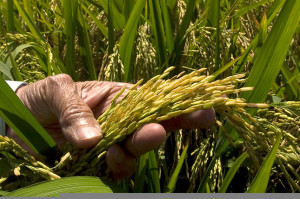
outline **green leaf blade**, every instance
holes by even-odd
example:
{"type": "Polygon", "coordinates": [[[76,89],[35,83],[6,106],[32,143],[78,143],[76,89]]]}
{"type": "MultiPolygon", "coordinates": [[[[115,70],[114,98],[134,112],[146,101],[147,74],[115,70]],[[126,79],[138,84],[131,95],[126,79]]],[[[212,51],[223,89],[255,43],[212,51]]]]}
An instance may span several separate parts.
{"type": "Polygon", "coordinates": [[[27,143],[30,148],[37,153],[42,155],[46,155],[50,158],[56,154],[57,147],[55,142],[24,105],[17,96],[2,78],[0,76],[0,115],[4,120],[16,133],[21,139],[27,143]]]}
{"type": "Polygon", "coordinates": [[[52,181],[43,182],[32,186],[19,189],[10,193],[5,196],[10,197],[53,197],[58,196],[62,193],[103,193],[122,192],[120,188],[113,184],[102,180],[97,177],[81,176],[75,176],[73,177],[67,177],[52,181]]]}
{"type": "Polygon", "coordinates": [[[263,102],[266,98],[268,94],[269,90],[274,82],[280,70],[292,38],[296,30],[300,15],[300,1],[294,0],[286,1],[275,23],[264,44],[260,50],[258,54],[245,86],[253,86],[254,90],[251,92],[243,93],[242,96],[244,98],[249,102],[263,102]]]}
{"type": "Polygon", "coordinates": [[[131,81],[133,78],[131,77],[133,72],[133,67],[130,63],[132,50],[133,48],[134,40],[137,30],[139,19],[145,5],[145,0],[138,0],[134,6],[125,28],[124,32],[120,40],[120,47],[119,45],[120,56],[123,63],[124,64],[125,80],[127,82],[131,81]]]}
{"type": "Polygon", "coordinates": [[[182,167],[185,159],[186,159],[187,155],[187,151],[189,146],[189,144],[187,144],[184,149],[179,160],[173,173],[168,184],[166,189],[166,193],[170,193],[174,192],[174,191],[176,187],[177,180],[182,167]]]}
{"type": "Polygon", "coordinates": [[[158,166],[156,158],[156,154],[153,149],[152,151],[149,152],[148,170],[149,174],[148,179],[149,177],[149,184],[150,184],[152,188],[152,192],[155,193],[161,193],[160,185],[159,172],[158,166]]]}
{"type": "Polygon", "coordinates": [[[219,191],[219,193],[225,193],[229,185],[233,178],[240,166],[248,156],[248,153],[246,152],[244,152],[234,163],[230,168],[226,175],[225,179],[224,179],[219,191]]]}
{"type": "Polygon", "coordinates": [[[281,141],[281,135],[279,136],[277,136],[276,140],[277,140],[271,151],[270,151],[259,170],[251,184],[250,187],[247,192],[250,193],[265,193],[266,191],[269,180],[270,174],[274,161],[276,157],[277,152],[281,141]]]}

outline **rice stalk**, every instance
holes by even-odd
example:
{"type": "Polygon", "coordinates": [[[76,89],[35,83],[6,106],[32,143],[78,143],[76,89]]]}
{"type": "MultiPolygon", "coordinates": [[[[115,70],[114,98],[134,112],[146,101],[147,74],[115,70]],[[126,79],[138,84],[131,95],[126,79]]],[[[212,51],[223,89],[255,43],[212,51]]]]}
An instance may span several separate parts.
{"type": "MultiPolygon", "coordinates": [[[[262,155],[267,153],[275,142],[274,137],[279,133],[283,133],[283,140],[279,149],[278,156],[287,169],[281,171],[295,190],[299,184],[298,175],[292,174],[287,175],[286,170],[292,173],[299,171],[299,118],[298,113],[300,105],[299,102],[288,102],[277,104],[260,104],[246,103],[244,99],[238,98],[233,99],[229,98],[224,98],[224,95],[236,95],[241,92],[250,90],[253,88],[235,88],[236,85],[244,82],[244,74],[239,74],[222,79],[213,81],[214,77],[203,75],[204,69],[200,69],[185,75],[182,73],[172,78],[164,80],[175,67],[168,68],[162,75],[156,76],[141,86],[142,80],[127,90],[124,86],[120,91],[113,99],[110,107],[97,119],[100,125],[103,133],[103,137],[99,143],[93,148],[87,151],[80,152],[72,147],[66,146],[65,153],[55,167],[50,168],[40,163],[35,161],[19,146],[9,139],[2,137],[0,140],[1,146],[4,150],[13,152],[16,156],[25,160],[27,164],[23,165],[16,165],[13,175],[20,173],[22,176],[22,168],[26,167],[28,172],[32,172],[45,179],[55,179],[61,176],[86,175],[96,175],[104,176],[109,174],[105,164],[105,159],[106,149],[113,144],[117,142],[121,142],[125,137],[133,133],[146,124],[156,122],[156,123],[176,117],[180,115],[193,112],[197,110],[212,108],[236,129],[242,139],[245,147],[256,168],[258,169],[263,158],[262,155]],[[258,108],[258,117],[253,117],[245,111],[245,107],[258,108]],[[119,97],[125,92],[125,96],[119,101],[119,97]]],[[[194,164],[191,169],[190,179],[191,183],[189,190],[193,190],[196,182],[204,171],[198,169],[203,168],[214,154],[214,142],[208,140],[202,143],[204,145],[199,148],[197,157],[194,164]]],[[[218,161],[211,173],[216,177],[211,182],[211,190],[217,190],[222,180],[220,161],[218,161]]],[[[216,122],[221,127],[223,121],[216,122]]],[[[281,164],[278,168],[282,168],[281,164]]]]}
{"type": "Polygon", "coordinates": [[[214,77],[210,76],[201,75],[206,69],[200,69],[189,74],[183,75],[181,74],[176,77],[167,80],[163,80],[175,67],[169,67],[163,74],[154,77],[143,85],[138,90],[137,88],[141,83],[141,81],[128,90],[124,98],[117,103],[116,101],[121,94],[125,91],[125,86],[113,99],[111,105],[98,119],[101,128],[103,133],[103,137],[99,143],[92,149],[84,154],[79,161],[72,169],[80,173],[85,167],[87,162],[93,162],[97,166],[97,162],[101,162],[99,154],[103,154],[106,149],[113,144],[121,141],[128,135],[134,132],[147,123],[156,123],[173,118],[180,115],[190,113],[198,110],[221,106],[230,107],[246,107],[248,104],[238,99],[234,99],[224,98],[223,95],[237,93],[249,90],[253,88],[242,88],[238,89],[234,88],[235,84],[244,82],[243,74],[231,76],[221,80],[212,81],[214,77]]]}

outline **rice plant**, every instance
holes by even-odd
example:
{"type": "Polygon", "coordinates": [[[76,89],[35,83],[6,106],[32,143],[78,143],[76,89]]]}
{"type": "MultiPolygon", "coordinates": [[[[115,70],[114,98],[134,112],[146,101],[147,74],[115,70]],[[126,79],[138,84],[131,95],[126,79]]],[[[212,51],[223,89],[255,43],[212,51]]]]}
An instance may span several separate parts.
{"type": "Polygon", "coordinates": [[[300,2],[296,0],[239,0],[171,0],[167,1],[149,0],[130,1],[126,0],[49,0],[43,1],[21,0],[0,0],[0,94],[0,115],[6,122],[22,139],[27,141],[32,149],[46,156],[38,161],[8,137],[0,137],[0,195],[30,196],[19,189],[40,182],[44,183],[32,187],[32,196],[39,196],[43,193],[34,192],[34,187],[45,186],[50,188],[55,182],[63,184],[73,182],[80,192],[98,192],[93,189],[83,190],[78,182],[81,178],[94,185],[114,191],[116,187],[126,192],[300,192],[300,149],[299,58],[299,34],[300,2]],[[135,85],[128,90],[124,89],[116,95],[109,108],[98,118],[103,134],[103,138],[93,149],[82,151],[68,144],[55,158],[56,145],[34,118],[29,116],[25,109],[9,89],[3,80],[18,80],[30,83],[59,73],[68,73],[75,81],[98,80],[129,82],[135,85]],[[102,181],[82,176],[97,176],[102,180],[110,178],[105,159],[106,149],[111,145],[122,140],[145,124],[163,121],[186,113],[214,107],[216,114],[216,125],[206,129],[182,130],[169,134],[164,144],[157,149],[141,156],[138,160],[137,171],[132,178],[104,186],[102,181]],[[10,114],[6,114],[11,101],[19,105],[9,110],[10,114]],[[28,131],[35,132],[38,138],[33,140],[28,131]],[[19,122],[20,118],[25,118],[26,126],[19,122]],[[263,179],[262,172],[268,175],[263,179]],[[39,147],[40,142],[46,143],[39,147]],[[120,96],[126,96],[117,101],[120,96]]]}

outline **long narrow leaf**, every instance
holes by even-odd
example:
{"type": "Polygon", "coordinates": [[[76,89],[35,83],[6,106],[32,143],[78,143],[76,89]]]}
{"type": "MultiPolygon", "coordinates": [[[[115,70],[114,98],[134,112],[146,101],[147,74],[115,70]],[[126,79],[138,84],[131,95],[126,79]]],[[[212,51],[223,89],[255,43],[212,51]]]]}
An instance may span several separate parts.
{"type": "Polygon", "coordinates": [[[9,80],[13,80],[13,78],[8,66],[4,64],[4,63],[0,61],[0,73],[4,73],[2,74],[5,75],[8,79],[9,80]]]}
{"type": "Polygon", "coordinates": [[[10,193],[5,196],[10,197],[54,197],[58,196],[63,193],[103,193],[122,192],[122,190],[117,186],[102,180],[97,177],[81,176],[75,176],[73,177],[67,177],[52,181],[43,182],[32,186],[19,189],[10,193]]]}
{"type": "MultiPolygon", "coordinates": [[[[288,48],[290,41],[288,37],[290,37],[295,33],[292,33],[295,26],[291,27],[285,23],[287,23],[296,20],[298,24],[299,18],[299,11],[300,13],[299,5],[300,1],[290,0],[292,1],[286,1],[283,8],[282,7],[283,1],[278,0],[274,2],[272,12],[267,12],[268,20],[268,24],[274,19],[278,12],[281,8],[281,12],[278,17],[262,48],[258,54],[256,61],[253,66],[254,70],[251,70],[252,75],[251,79],[247,81],[247,86],[254,86],[255,91],[250,92],[246,93],[242,93],[241,97],[247,99],[247,101],[252,100],[256,102],[263,101],[266,97],[270,89],[274,82],[274,78],[276,78],[279,71],[283,62],[286,52],[286,50],[283,54],[282,47],[288,48]],[[255,92],[259,90],[264,92],[263,96],[259,96],[258,92],[255,92]],[[298,19],[293,19],[292,17],[298,13],[298,19]],[[277,73],[275,75],[274,71],[275,69],[277,73]],[[267,85],[264,85],[266,81],[267,85]],[[281,64],[279,63],[281,59],[281,64]],[[264,82],[263,84],[260,82],[264,82]],[[252,94],[252,96],[248,96],[252,94]]],[[[228,140],[222,135],[218,140],[216,148],[216,154],[221,155],[229,145],[228,140]]],[[[252,41],[245,53],[242,56],[236,65],[243,63],[251,49],[251,48],[255,48],[258,42],[258,34],[252,41]]],[[[233,140],[235,140],[238,136],[236,131],[228,128],[228,129],[233,140]]],[[[230,125],[225,125],[226,129],[230,125]]],[[[255,109],[251,112],[254,113],[255,109]]]]}
{"type": "Polygon", "coordinates": [[[169,65],[177,65],[177,63],[181,56],[183,47],[185,42],[185,35],[188,28],[190,24],[193,14],[196,4],[196,0],[190,0],[187,5],[186,13],[185,14],[180,25],[180,27],[176,36],[174,44],[174,49],[169,65]]]}
{"type": "Polygon", "coordinates": [[[265,42],[258,54],[256,60],[248,78],[245,86],[253,86],[254,88],[253,92],[242,93],[242,97],[246,99],[249,102],[263,102],[267,96],[269,91],[277,76],[281,68],[292,38],[296,30],[300,15],[300,1],[294,0],[290,0],[285,3],[274,25],[265,42]]]}
{"type": "Polygon", "coordinates": [[[8,192],[0,190],[0,196],[5,196],[9,194],[11,192],[8,192]]]}
{"type": "Polygon", "coordinates": [[[51,137],[44,129],[29,111],[19,99],[16,95],[2,78],[0,76],[0,115],[4,120],[16,133],[21,139],[27,143],[29,147],[39,154],[47,155],[48,157],[56,153],[56,144],[51,137]]]}
{"type": "Polygon", "coordinates": [[[15,30],[14,19],[14,15],[13,4],[14,6],[13,0],[7,0],[7,32],[13,32],[15,30]]]}
{"type": "Polygon", "coordinates": [[[34,5],[32,4],[32,0],[26,0],[22,1],[24,2],[24,9],[31,20],[32,22],[34,19],[34,14],[33,9],[32,9],[34,5]]]}
{"type": "Polygon", "coordinates": [[[171,193],[174,192],[174,191],[176,187],[177,180],[182,167],[185,159],[186,159],[187,155],[187,151],[189,146],[189,144],[187,144],[184,149],[179,160],[173,173],[167,186],[166,191],[167,193],[171,193]]]}
{"type": "Polygon", "coordinates": [[[205,4],[207,13],[207,18],[209,25],[213,27],[217,27],[218,25],[219,12],[220,2],[219,0],[208,0],[204,2],[206,3],[205,4]]]}
{"type": "Polygon", "coordinates": [[[132,75],[133,71],[133,67],[130,63],[132,50],[133,49],[134,39],[137,31],[137,27],[140,16],[145,5],[145,0],[138,0],[135,5],[132,11],[128,21],[125,28],[124,32],[120,40],[120,47],[119,45],[120,56],[124,66],[125,77],[125,81],[128,82],[132,80],[133,79],[132,75]]]}
{"type": "MultiPolygon", "coordinates": [[[[108,1],[108,38],[109,42],[108,47],[108,51],[109,55],[113,53],[113,49],[115,45],[115,38],[114,38],[115,36],[114,31],[115,33],[114,29],[113,10],[113,6],[111,2],[112,1],[108,1]]],[[[121,79],[120,74],[119,76],[119,82],[121,79]]],[[[118,71],[121,71],[121,68],[118,68],[118,71]]]]}
{"type": "Polygon", "coordinates": [[[232,66],[238,61],[239,61],[242,56],[240,54],[240,56],[233,60],[228,63],[212,74],[212,76],[216,77],[218,76],[232,66]]]}
{"type": "Polygon", "coordinates": [[[219,155],[215,154],[212,159],[205,173],[203,178],[202,178],[198,188],[197,191],[197,193],[204,193],[206,189],[206,185],[210,175],[211,171],[214,167],[217,159],[219,157],[217,156],[219,155]]]}
{"type": "Polygon", "coordinates": [[[81,7],[83,8],[85,12],[89,14],[89,15],[93,20],[96,25],[105,37],[108,38],[108,30],[106,26],[105,28],[105,26],[92,12],[88,9],[84,3],[81,3],[81,7]]]}
{"type": "Polygon", "coordinates": [[[14,59],[14,57],[13,57],[11,52],[10,51],[9,49],[9,55],[11,63],[12,70],[12,74],[13,74],[15,80],[22,81],[23,81],[23,79],[20,72],[16,62],[14,59]]]}
{"type": "Polygon", "coordinates": [[[89,73],[89,80],[96,80],[97,78],[96,71],[93,60],[92,51],[90,46],[90,42],[88,32],[86,25],[86,23],[83,16],[82,11],[80,8],[78,11],[78,27],[77,32],[78,30],[78,36],[80,47],[80,54],[84,63],[86,63],[84,65],[87,70],[89,73]]]}
{"type": "Polygon", "coordinates": [[[225,179],[224,179],[220,188],[219,193],[225,193],[229,185],[237,171],[240,167],[240,166],[248,156],[248,153],[246,152],[244,152],[233,164],[230,168],[226,175],[225,179]]]}
{"type": "Polygon", "coordinates": [[[156,154],[155,154],[154,150],[153,150],[149,152],[148,170],[149,174],[148,179],[149,177],[149,183],[151,184],[152,190],[155,193],[160,193],[161,191],[160,186],[159,173],[158,166],[156,158],[156,154]]]}
{"type": "Polygon", "coordinates": [[[161,5],[162,12],[163,16],[164,25],[166,38],[166,44],[168,49],[168,53],[169,55],[172,51],[173,53],[174,45],[174,41],[172,33],[171,20],[170,16],[169,15],[168,9],[166,1],[160,1],[161,5]]]}
{"type": "Polygon", "coordinates": [[[145,181],[145,177],[148,161],[149,157],[149,153],[145,153],[147,154],[144,154],[139,157],[138,164],[135,175],[134,184],[134,192],[137,193],[142,193],[143,191],[145,181]]]}
{"type": "Polygon", "coordinates": [[[108,12],[108,5],[109,1],[110,1],[112,8],[111,7],[113,14],[113,19],[114,29],[115,27],[117,31],[120,31],[123,27],[124,29],[125,23],[125,16],[117,9],[112,0],[103,0],[99,1],[99,2],[107,14],[108,12]]]}
{"type": "Polygon", "coordinates": [[[73,19],[77,12],[77,0],[76,0],[72,3],[73,0],[63,0],[64,12],[65,24],[66,44],[66,59],[65,63],[66,69],[66,73],[70,75],[73,79],[76,79],[75,74],[75,57],[76,59],[75,52],[75,25],[77,21],[77,17],[75,22],[74,19],[73,19]]]}
{"type": "MultiPolygon", "coordinates": [[[[32,45],[28,44],[22,44],[20,45],[15,47],[11,52],[12,57],[15,61],[16,60],[18,55],[24,50],[28,48],[33,47],[32,45]]],[[[10,55],[8,55],[6,60],[6,64],[7,66],[11,66],[12,65],[12,61],[11,60],[10,55]]],[[[12,44],[11,46],[13,46],[12,44]]],[[[9,50],[10,52],[10,49],[9,50]]]]}
{"type": "MultiPolygon", "coordinates": [[[[163,22],[162,20],[160,4],[158,0],[150,0],[149,3],[150,11],[151,15],[152,29],[154,33],[156,44],[158,46],[159,58],[159,62],[161,66],[162,66],[165,62],[167,58],[166,47],[166,39],[164,31],[163,22]]],[[[166,66],[162,67],[159,69],[161,70],[165,70],[166,66]]]]}
{"type": "Polygon", "coordinates": [[[260,1],[259,1],[249,5],[250,6],[244,7],[242,8],[238,10],[238,11],[235,15],[236,18],[239,18],[250,11],[257,8],[262,5],[267,3],[271,1],[272,0],[262,0],[260,1]]]}
{"type": "MultiPolygon", "coordinates": [[[[243,69],[244,67],[241,68],[242,64],[244,64],[244,62],[253,48],[254,50],[258,43],[258,33],[253,40],[252,40],[250,44],[247,48],[245,52],[243,54],[241,58],[237,63],[237,66],[234,68],[232,73],[235,74],[238,72],[238,73],[242,73],[244,71],[243,69]]],[[[268,10],[267,15],[267,24],[269,25],[277,15],[279,10],[281,9],[284,4],[285,1],[283,0],[275,0],[270,10],[268,10]]]]}
{"type": "Polygon", "coordinates": [[[281,140],[281,135],[279,136],[277,136],[276,140],[277,140],[271,151],[269,153],[266,158],[263,162],[262,165],[259,170],[251,184],[250,187],[247,192],[250,193],[265,193],[269,180],[270,174],[274,161],[276,157],[277,151],[279,147],[281,140]]]}
{"type": "Polygon", "coordinates": [[[41,39],[41,40],[45,40],[44,39],[40,32],[30,18],[27,13],[17,0],[14,0],[14,3],[23,19],[26,23],[26,24],[33,35],[41,39]]]}
{"type": "Polygon", "coordinates": [[[125,24],[126,24],[128,20],[133,7],[135,3],[135,0],[124,0],[124,6],[123,11],[125,18],[125,24]]]}

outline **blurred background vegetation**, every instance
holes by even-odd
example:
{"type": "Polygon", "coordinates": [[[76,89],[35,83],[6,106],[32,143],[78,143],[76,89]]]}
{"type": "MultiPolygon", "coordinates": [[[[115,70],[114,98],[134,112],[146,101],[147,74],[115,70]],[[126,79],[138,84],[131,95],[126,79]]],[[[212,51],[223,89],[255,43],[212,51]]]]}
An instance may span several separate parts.
{"type": "MultiPolygon", "coordinates": [[[[250,76],[245,86],[255,86],[254,92],[240,96],[251,102],[261,102],[276,103],[290,100],[299,101],[300,89],[300,30],[299,26],[300,4],[298,0],[150,0],[47,0],[40,1],[26,0],[0,0],[0,75],[7,80],[18,80],[32,83],[51,75],[67,73],[76,81],[95,80],[118,81],[134,83],[141,79],[147,80],[163,71],[170,66],[176,66],[174,74],[184,71],[189,72],[201,68],[207,68],[207,74],[214,74],[218,79],[239,73],[245,73],[250,76]]],[[[183,130],[169,135],[164,145],[157,150],[143,155],[139,160],[137,174],[124,185],[128,192],[225,192],[246,192],[259,169],[254,167],[251,158],[247,158],[243,141],[236,136],[226,124],[225,126],[235,142],[235,148],[225,142],[218,125],[209,129],[188,131],[183,130]],[[224,180],[229,169],[235,167],[234,177],[224,180]],[[188,144],[188,151],[184,150],[188,144]]],[[[277,158],[279,162],[273,165],[271,172],[270,183],[264,182],[267,192],[300,192],[299,127],[297,132],[293,132],[296,139],[292,157],[277,158]]],[[[268,151],[256,154],[262,163],[268,151]]]]}

